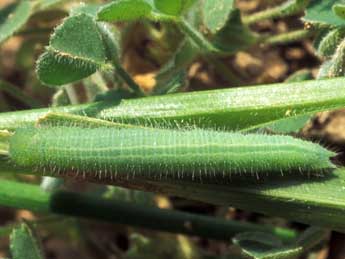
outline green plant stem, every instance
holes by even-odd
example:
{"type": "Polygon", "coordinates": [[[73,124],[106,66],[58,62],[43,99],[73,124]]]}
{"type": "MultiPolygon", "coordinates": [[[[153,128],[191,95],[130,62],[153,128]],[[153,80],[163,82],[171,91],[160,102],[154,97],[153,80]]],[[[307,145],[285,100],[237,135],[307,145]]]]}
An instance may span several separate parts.
{"type": "Polygon", "coordinates": [[[117,73],[120,77],[139,97],[141,96],[145,96],[145,95],[138,84],[134,81],[132,77],[128,74],[120,64],[116,62],[113,62],[115,69],[117,73]]]}
{"type": "Polygon", "coordinates": [[[90,77],[83,80],[86,93],[88,101],[93,101],[98,94],[101,94],[106,92],[109,90],[100,72],[96,72],[96,73],[90,76],[90,77]]]}
{"type": "Polygon", "coordinates": [[[244,24],[246,25],[250,25],[263,20],[272,19],[276,18],[281,17],[281,7],[275,7],[273,8],[268,9],[246,16],[245,15],[242,19],[244,24]]]}
{"type": "Polygon", "coordinates": [[[69,85],[65,85],[64,87],[70,102],[72,105],[76,105],[79,104],[78,95],[76,91],[76,90],[72,84],[67,84],[69,85]]]}
{"type": "Polygon", "coordinates": [[[35,108],[42,107],[42,105],[40,102],[28,95],[24,94],[22,90],[16,86],[10,83],[3,80],[0,80],[0,90],[8,94],[12,97],[20,101],[31,108],[35,108]]]}
{"type": "Polygon", "coordinates": [[[344,107],[345,99],[345,78],[340,78],[322,80],[312,80],[303,82],[285,83],[247,87],[175,94],[132,99],[124,99],[112,102],[106,101],[77,105],[14,112],[0,113],[0,129],[14,130],[19,127],[32,125],[49,111],[70,113],[103,119],[116,122],[131,124],[164,125],[172,127],[180,126],[180,127],[193,125],[205,128],[218,128],[232,130],[246,130],[263,126],[268,123],[281,119],[344,107]]]}
{"type": "Polygon", "coordinates": [[[294,15],[300,13],[305,7],[307,3],[305,3],[301,6],[298,6],[293,3],[294,0],[290,0],[290,2],[286,2],[278,6],[271,8],[252,14],[243,17],[243,23],[246,25],[251,25],[255,23],[260,21],[269,19],[282,18],[288,16],[294,15]]]}
{"type": "Polygon", "coordinates": [[[99,26],[100,31],[102,32],[102,36],[104,40],[106,46],[108,59],[111,61],[116,73],[128,86],[137,96],[146,96],[140,87],[125,70],[122,66],[119,59],[118,54],[118,47],[114,37],[113,33],[109,27],[105,26],[99,26]]]}
{"type": "Polygon", "coordinates": [[[49,202],[50,198],[50,194],[43,191],[38,186],[10,181],[0,180],[0,204],[3,206],[10,207],[18,209],[27,209],[35,212],[44,213],[48,213],[51,211],[49,202]]]}
{"type": "Polygon", "coordinates": [[[182,19],[179,19],[177,23],[178,28],[180,28],[181,32],[185,34],[195,45],[199,47],[199,48],[202,52],[211,54],[213,53],[217,53],[220,51],[212,45],[202,34],[191,26],[186,20],[182,19]]]}
{"type": "Polygon", "coordinates": [[[188,213],[148,207],[141,205],[122,202],[99,197],[92,195],[60,191],[51,194],[43,191],[38,186],[4,180],[0,180],[0,205],[20,209],[26,209],[40,213],[51,213],[69,216],[81,217],[121,224],[174,233],[181,233],[189,235],[196,235],[208,238],[228,241],[236,233],[247,231],[259,231],[268,232],[273,234],[285,241],[292,241],[296,236],[296,232],[291,230],[235,221],[196,215],[188,213]]]}
{"type": "Polygon", "coordinates": [[[261,44],[268,45],[272,45],[287,44],[293,42],[299,41],[313,36],[316,34],[316,30],[310,29],[300,29],[302,30],[298,30],[280,34],[271,36],[263,36],[261,40],[259,41],[261,44]]]}

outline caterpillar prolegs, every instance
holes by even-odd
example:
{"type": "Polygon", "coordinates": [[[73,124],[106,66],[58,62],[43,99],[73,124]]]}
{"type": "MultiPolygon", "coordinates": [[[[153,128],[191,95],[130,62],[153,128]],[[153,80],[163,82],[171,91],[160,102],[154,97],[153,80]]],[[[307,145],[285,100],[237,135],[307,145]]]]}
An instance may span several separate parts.
{"type": "Polygon", "coordinates": [[[11,160],[17,165],[36,170],[43,170],[58,173],[72,172],[86,174],[96,173],[108,177],[141,177],[145,179],[155,179],[164,177],[173,179],[184,178],[195,180],[206,178],[227,178],[233,175],[253,174],[258,175],[270,172],[284,173],[305,172],[309,173],[326,171],[335,167],[330,161],[334,153],[316,144],[288,136],[273,136],[258,134],[245,134],[197,129],[181,130],[138,128],[85,128],[58,126],[59,127],[27,128],[18,129],[11,138],[9,152],[11,160]]]}

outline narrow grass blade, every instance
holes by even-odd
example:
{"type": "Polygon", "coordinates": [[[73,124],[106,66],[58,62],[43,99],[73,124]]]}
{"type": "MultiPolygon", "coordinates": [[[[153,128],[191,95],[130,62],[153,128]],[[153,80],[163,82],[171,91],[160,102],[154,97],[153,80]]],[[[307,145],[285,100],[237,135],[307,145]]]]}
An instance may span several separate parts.
{"type": "Polygon", "coordinates": [[[229,184],[202,184],[187,182],[138,182],[132,181],[124,183],[116,183],[138,189],[154,191],[219,205],[232,206],[241,209],[266,214],[272,216],[276,216],[307,224],[330,228],[338,231],[345,232],[345,224],[344,220],[345,206],[345,169],[340,168],[327,175],[320,177],[302,176],[298,177],[286,176],[267,177],[267,179],[258,179],[247,177],[243,177],[243,179],[233,179],[229,184]]]}
{"type": "Polygon", "coordinates": [[[64,112],[85,115],[121,123],[175,126],[194,126],[206,128],[214,128],[232,130],[241,130],[259,127],[274,121],[301,115],[345,107],[345,78],[337,78],[336,79],[316,80],[294,83],[275,84],[208,91],[184,93],[133,99],[123,99],[115,102],[107,101],[71,106],[15,112],[4,113],[0,114],[0,129],[14,130],[15,128],[34,124],[37,119],[49,111],[64,112]]]}

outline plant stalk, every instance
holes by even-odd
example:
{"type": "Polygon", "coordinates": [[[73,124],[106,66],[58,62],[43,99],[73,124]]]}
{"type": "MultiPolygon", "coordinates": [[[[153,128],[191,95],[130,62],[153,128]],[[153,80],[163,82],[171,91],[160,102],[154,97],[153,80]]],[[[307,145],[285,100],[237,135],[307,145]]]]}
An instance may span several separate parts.
{"type": "Polygon", "coordinates": [[[189,235],[194,235],[219,240],[229,241],[234,234],[247,231],[259,231],[268,232],[273,234],[285,241],[292,241],[298,236],[295,231],[287,229],[222,219],[205,216],[196,215],[188,213],[171,210],[162,209],[127,203],[95,196],[95,195],[76,193],[72,192],[58,191],[52,194],[41,190],[38,186],[22,183],[4,180],[0,180],[0,205],[18,209],[26,209],[40,213],[51,213],[69,216],[80,217],[145,228],[153,230],[163,231],[173,233],[181,233],[189,235]]]}

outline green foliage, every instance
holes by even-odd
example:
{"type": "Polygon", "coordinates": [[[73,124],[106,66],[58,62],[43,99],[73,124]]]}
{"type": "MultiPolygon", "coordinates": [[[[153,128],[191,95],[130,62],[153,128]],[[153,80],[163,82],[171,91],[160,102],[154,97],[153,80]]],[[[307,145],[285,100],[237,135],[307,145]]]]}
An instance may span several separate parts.
{"type": "Polygon", "coordinates": [[[340,77],[345,75],[345,39],[343,39],[337,48],[337,49],[334,55],[330,61],[330,65],[328,71],[328,77],[340,77]]]}
{"type": "Polygon", "coordinates": [[[249,232],[245,232],[237,235],[233,240],[234,244],[238,245],[241,249],[243,254],[250,258],[255,259],[280,259],[295,258],[302,253],[302,249],[298,247],[288,246],[284,246],[283,243],[274,236],[266,233],[261,233],[257,232],[255,233],[249,232]]]}
{"type": "MultiPolygon", "coordinates": [[[[219,128],[233,130],[246,130],[261,127],[268,123],[281,119],[344,107],[345,91],[344,78],[325,80],[313,80],[297,83],[264,85],[252,87],[242,87],[238,88],[198,92],[132,99],[111,102],[107,101],[66,107],[57,107],[52,110],[86,115],[112,121],[124,122],[137,124],[160,125],[167,127],[186,127],[193,125],[204,128],[219,128]]],[[[39,109],[12,113],[0,113],[0,129],[6,129],[13,130],[19,127],[33,125],[37,119],[52,109],[39,109]]]]}
{"type": "Polygon", "coordinates": [[[38,242],[32,230],[26,223],[22,223],[17,227],[15,227],[11,235],[11,252],[13,259],[43,259],[43,255],[40,248],[40,244],[38,242]]]}
{"type": "Polygon", "coordinates": [[[41,55],[41,56],[37,62],[37,74],[42,83],[53,86],[57,86],[80,80],[94,73],[99,69],[104,70],[108,69],[106,53],[101,34],[97,26],[92,17],[86,14],[78,14],[80,15],[70,17],[65,20],[62,25],[56,28],[55,32],[51,37],[49,45],[45,53],[41,55]]]}
{"type": "Polygon", "coordinates": [[[245,49],[250,46],[254,44],[258,41],[258,37],[246,26],[242,22],[240,11],[237,8],[230,13],[227,21],[225,25],[215,34],[213,42],[216,47],[229,54],[233,54],[237,51],[245,49]]]}
{"type": "Polygon", "coordinates": [[[152,4],[147,0],[120,0],[111,2],[100,9],[98,13],[98,20],[105,21],[131,21],[141,19],[146,17],[150,17],[153,10],[152,4]]]}
{"type": "Polygon", "coordinates": [[[320,56],[325,57],[330,57],[335,53],[338,46],[345,37],[345,28],[341,27],[340,28],[336,28],[330,31],[325,35],[322,38],[317,47],[317,52],[320,56]]]}
{"type": "Polygon", "coordinates": [[[343,19],[345,19],[345,5],[343,4],[337,4],[333,5],[333,12],[339,17],[343,19]]]}
{"type": "Polygon", "coordinates": [[[31,2],[27,0],[22,0],[24,1],[18,1],[15,3],[11,4],[0,10],[0,43],[1,43],[7,39],[20,29],[21,29],[23,25],[27,22],[32,12],[32,4],[31,2]]]}
{"type": "Polygon", "coordinates": [[[185,2],[189,2],[185,0],[177,0],[173,1],[169,0],[154,0],[154,4],[157,9],[161,12],[169,15],[178,16],[180,15],[183,9],[185,2]]]}
{"type": "Polygon", "coordinates": [[[267,233],[253,232],[247,232],[241,233],[237,235],[233,238],[233,242],[240,247],[243,253],[248,257],[254,259],[292,259],[297,258],[307,251],[312,247],[321,242],[328,235],[328,231],[320,228],[315,227],[311,227],[304,231],[301,235],[295,242],[287,244],[283,244],[278,238],[273,235],[267,233]]]}
{"type": "Polygon", "coordinates": [[[309,5],[306,10],[306,14],[303,19],[307,22],[324,24],[336,26],[343,26],[345,25],[345,21],[341,18],[339,16],[335,15],[332,9],[333,6],[338,3],[341,3],[341,0],[313,0],[309,5]]]}
{"type": "Polygon", "coordinates": [[[228,18],[230,14],[234,9],[234,1],[232,0],[216,0],[218,1],[210,0],[205,0],[202,5],[204,22],[206,26],[212,33],[216,33],[217,32],[224,27],[228,20],[228,18]]]}

